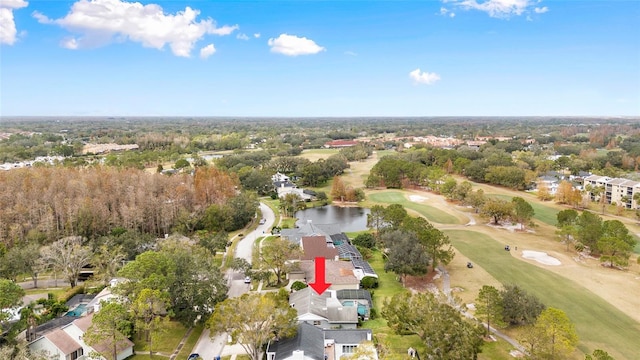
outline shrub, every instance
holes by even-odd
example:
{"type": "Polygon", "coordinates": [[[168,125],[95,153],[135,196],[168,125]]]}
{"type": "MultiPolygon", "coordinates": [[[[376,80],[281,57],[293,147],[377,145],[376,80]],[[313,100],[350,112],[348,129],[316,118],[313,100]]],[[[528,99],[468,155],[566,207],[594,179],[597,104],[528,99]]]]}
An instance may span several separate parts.
{"type": "Polygon", "coordinates": [[[376,319],[378,317],[377,310],[375,308],[371,308],[370,310],[369,319],[372,320],[376,319]]]}
{"type": "Polygon", "coordinates": [[[69,301],[72,297],[78,294],[84,293],[85,289],[84,286],[77,286],[67,290],[67,291],[59,296],[60,301],[65,302],[69,301]]]}
{"type": "Polygon", "coordinates": [[[375,240],[374,236],[370,233],[364,233],[356,236],[352,241],[353,245],[371,249],[375,246],[375,240]]]}
{"type": "Polygon", "coordinates": [[[378,279],[374,277],[370,276],[365,276],[360,282],[361,287],[364,289],[374,289],[378,287],[378,279]]]}
{"type": "Polygon", "coordinates": [[[308,285],[301,281],[296,281],[291,285],[291,289],[295,291],[297,291],[305,288],[309,286],[308,285]]]}

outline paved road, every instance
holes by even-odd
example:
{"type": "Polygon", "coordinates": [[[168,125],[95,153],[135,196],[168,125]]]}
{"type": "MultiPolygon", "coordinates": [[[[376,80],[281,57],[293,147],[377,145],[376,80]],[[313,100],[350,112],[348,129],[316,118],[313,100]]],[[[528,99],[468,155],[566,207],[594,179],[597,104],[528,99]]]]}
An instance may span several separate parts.
{"type": "MultiPolygon", "coordinates": [[[[260,207],[265,223],[259,226],[253,231],[245,235],[238,243],[233,257],[242,258],[252,263],[253,245],[256,239],[267,234],[275,222],[275,214],[269,207],[261,202],[260,207]]],[[[218,335],[211,339],[209,330],[205,329],[191,353],[199,353],[203,360],[213,360],[216,356],[220,356],[226,344],[227,334],[218,335]]],[[[229,269],[225,275],[227,277],[229,289],[228,294],[229,297],[237,297],[249,291],[250,286],[244,283],[244,274],[229,269]]]]}

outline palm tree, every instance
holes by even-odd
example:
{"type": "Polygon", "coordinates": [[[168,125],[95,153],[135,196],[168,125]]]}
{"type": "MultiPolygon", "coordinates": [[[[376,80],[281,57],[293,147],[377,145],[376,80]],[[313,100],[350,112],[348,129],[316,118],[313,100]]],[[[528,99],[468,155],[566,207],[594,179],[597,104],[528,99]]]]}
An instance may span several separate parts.
{"type": "Polygon", "coordinates": [[[636,204],[632,204],[632,207],[636,208],[637,210],[640,206],[640,191],[634,193],[632,198],[635,203],[636,204]],[[636,206],[633,206],[634,205],[636,206]]]}

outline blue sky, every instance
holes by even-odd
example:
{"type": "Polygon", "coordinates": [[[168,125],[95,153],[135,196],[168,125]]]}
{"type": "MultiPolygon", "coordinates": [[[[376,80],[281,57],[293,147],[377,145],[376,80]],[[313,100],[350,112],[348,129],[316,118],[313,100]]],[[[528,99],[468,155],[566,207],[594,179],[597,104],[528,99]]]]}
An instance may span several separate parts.
{"type": "Polygon", "coordinates": [[[130,2],[122,0],[36,1],[0,0],[0,115],[247,116],[516,116],[520,115],[601,116],[640,116],[640,1],[449,0],[445,1],[152,1],[130,2]]]}

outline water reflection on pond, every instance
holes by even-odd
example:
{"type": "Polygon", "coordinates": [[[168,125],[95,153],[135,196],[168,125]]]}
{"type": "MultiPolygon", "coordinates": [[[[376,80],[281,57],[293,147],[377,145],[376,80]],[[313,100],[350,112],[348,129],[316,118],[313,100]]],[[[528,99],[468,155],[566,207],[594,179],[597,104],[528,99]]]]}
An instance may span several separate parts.
{"type": "Polygon", "coordinates": [[[311,208],[296,212],[295,215],[299,220],[295,223],[299,226],[305,224],[309,219],[315,224],[336,224],[340,226],[343,232],[351,232],[367,230],[367,216],[370,212],[370,210],[366,208],[356,207],[341,207],[330,205],[327,206],[311,208]]]}

